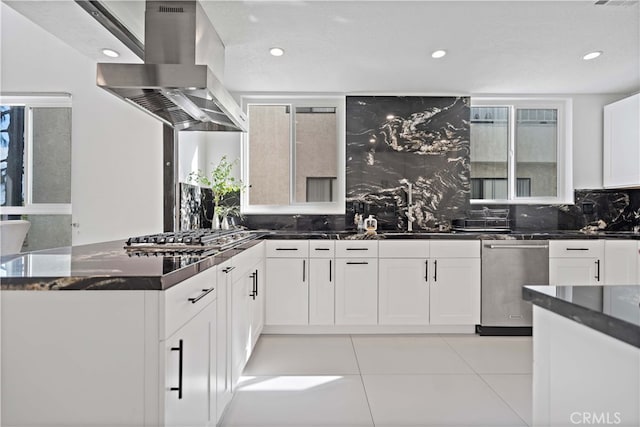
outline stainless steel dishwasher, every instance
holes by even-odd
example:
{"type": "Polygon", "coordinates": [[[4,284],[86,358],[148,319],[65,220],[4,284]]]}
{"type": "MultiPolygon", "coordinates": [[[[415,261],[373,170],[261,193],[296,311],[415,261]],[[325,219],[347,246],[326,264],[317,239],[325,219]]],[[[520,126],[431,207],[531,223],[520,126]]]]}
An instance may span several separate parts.
{"type": "Polygon", "coordinates": [[[531,303],[522,300],[522,285],[548,285],[549,275],[549,246],[548,241],[482,240],[481,263],[482,268],[481,279],[482,292],[481,297],[481,325],[477,326],[476,331],[481,335],[531,335],[532,317],[532,310],[531,303]]]}

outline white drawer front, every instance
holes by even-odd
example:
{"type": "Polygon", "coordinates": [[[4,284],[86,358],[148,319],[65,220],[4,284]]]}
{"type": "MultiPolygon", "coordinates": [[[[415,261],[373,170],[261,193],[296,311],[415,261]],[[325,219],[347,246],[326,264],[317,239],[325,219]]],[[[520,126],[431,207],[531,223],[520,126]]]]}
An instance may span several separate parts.
{"type": "Polygon", "coordinates": [[[378,257],[378,241],[336,241],[336,257],[343,258],[373,258],[378,257]]]}
{"type": "Polygon", "coordinates": [[[165,338],[171,335],[192,318],[210,303],[216,299],[216,285],[217,267],[212,267],[182,282],[175,285],[164,292],[165,304],[165,338]]]}
{"type": "Polygon", "coordinates": [[[379,258],[428,258],[430,255],[430,242],[427,240],[396,240],[384,241],[385,240],[379,242],[379,258]]]}
{"type": "Polygon", "coordinates": [[[335,255],[335,241],[319,240],[310,240],[309,243],[309,254],[310,258],[333,258],[335,255]]]}
{"type": "Polygon", "coordinates": [[[480,250],[481,242],[478,240],[469,241],[443,240],[432,240],[431,243],[430,252],[431,258],[480,258],[480,250]]]}
{"type": "Polygon", "coordinates": [[[604,254],[604,240],[551,240],[549,243],[549,258],[602,258],[604,254]]]}
{"type": "Polygon", "coordinates": [[[305,258],[309,256],[309,240],[268,240],[266,243],[266,258],[305,258]]]}

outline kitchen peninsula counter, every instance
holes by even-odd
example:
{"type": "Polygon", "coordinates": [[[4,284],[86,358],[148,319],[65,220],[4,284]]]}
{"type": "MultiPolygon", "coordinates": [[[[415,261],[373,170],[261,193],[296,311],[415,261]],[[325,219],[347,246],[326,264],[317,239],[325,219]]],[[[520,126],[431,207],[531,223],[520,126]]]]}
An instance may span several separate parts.
{"type": "Polygon", "coordinates": [[[240,243],[230,249],[206,256],[181,255],[175,256],[136,255],[127,253],[124,240],[36,251],[2,257],[0,265],[0,289],[4,291],[9,290],[34,290],[38,291],[55,290],[165,290],[201,272],[226,261],[232,257],[259,243],[259,239],[240,243]]]}

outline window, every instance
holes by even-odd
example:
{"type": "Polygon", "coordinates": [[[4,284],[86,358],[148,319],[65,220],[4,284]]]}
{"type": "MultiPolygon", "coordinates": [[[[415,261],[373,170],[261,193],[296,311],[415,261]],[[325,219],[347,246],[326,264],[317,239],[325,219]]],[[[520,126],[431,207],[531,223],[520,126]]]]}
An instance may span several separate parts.
{"type": "Polygon", "coordinates": [[[242,213],[284,213],[335,214],[344,213],[344,98],[308,98],[266,99],[253,97],[242,100],[249,119],[249,129],[243,145],[243,181],[248,186],[242,197],[242,213]]]}
{"type": "Polygon", "coordinates": [[[0,214],[5,215],[47,214],[62,215],[71,213],[71,101],[69,95],[35,96],[0,96],[0,214]]]}
{"type": "Polygon", "coordinates": [[[534,98],[528,99],[486,99],[472,98],[470,135],[471,155],[471,203],[573,203],[571,141],[571,100],[534,98]]]}

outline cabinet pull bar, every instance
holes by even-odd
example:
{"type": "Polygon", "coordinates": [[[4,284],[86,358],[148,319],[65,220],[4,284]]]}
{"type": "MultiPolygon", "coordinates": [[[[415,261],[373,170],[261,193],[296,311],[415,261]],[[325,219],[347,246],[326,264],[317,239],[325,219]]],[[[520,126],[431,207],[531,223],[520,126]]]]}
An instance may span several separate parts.
{"type": "Polygon", "coordinates": [[[369,263],[367,262],[348,262],[345,264],[350,265],[366,265],[369,263]]]}
{"type": "Polygon", "coordinates": [[[304,283],[306,280],[306,260],[303,260],[302,282],[303,281],[304,283]]]}
{"type": "Polygon", "coordinates": [[[367,248],[346,248],[347,251],[366,251],[369,249],[367,248]]]}
{"type": "Polygon", "coordinates": [[[429,261],[427,260],[425,260],[425,281],[428,282],[428,269],[429,261]]]}
{"type": "Polygon", "coordinates": [[[255,296],[258,296],[258,269],[256,269],[255,272],[255,296]]]}
{"type": "Polygon", "coordinates": [[[586,248],[566,248],[567,251],[587,251],[590,249],[586,248]]]}
{"type": "Polygon", "coordinates": [[[595,277],[598,282],[600,281],[600,261],[599,259],[595,261],[596,267],[597,265],[597,270],[596,275],[595,277]]]}
{"type": "Polygon", "coordinates": [[[329,282],[332,282],[332,260],[329,260],[329,282]]]}
{"type": "Polygon", "coordinates": [[[233,266],[229,266],[231,267],[228,267],[222,270],[224,273],[228,273],[235,269],[235,267],[233,266]]]}
{"type": "Polygon", "coordinates": [[[202,289],[202,293],[196,297],[194,298],[190,298],[187,300],[194,304],[196,303],[216,288],[213,287],[209,289],[202,289]]]}
{"type": "Polygon", "coordinates": [[[251,273],[249,277],[252,278],[252,289],[250,294],[248,295],[251,297],[255,300],[256,293],[255,292],[256,286],[255,277],[255,273],[251,273]]]}
{"type": "Polygon", "coordinates": [[[178,387],[171,387],[169,391],[178,391],[178,399],[182,399],[182,391],[183,369],[183,340],[180,338],[178,347],[172,347],[170,351],[178,351],[179,353],[178,381],[178,387]]]}
{"type": "Polygon", "coordinates": [[[313,250],[320,251],[328,251],[331,249],[327,248],[316,248],[313,250]]]}
{"type": "Polygon", "coordinates": [[[437,260],[434,260],[434,282],[437,282],[437,260]]]}
{"type": "Polygon", "coordinates": [[[276,251],[296,251],[299,249],[297,248],[276,248],[276,251]]]}

